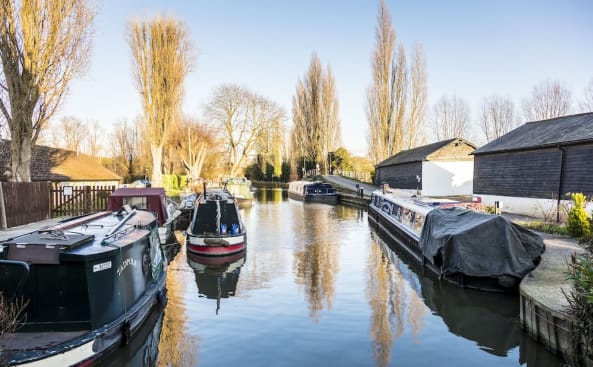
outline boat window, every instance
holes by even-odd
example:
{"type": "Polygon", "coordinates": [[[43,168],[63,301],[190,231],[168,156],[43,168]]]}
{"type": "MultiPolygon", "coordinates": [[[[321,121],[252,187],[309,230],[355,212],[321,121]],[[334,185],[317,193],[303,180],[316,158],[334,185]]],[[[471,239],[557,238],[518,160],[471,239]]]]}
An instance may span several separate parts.
{"type": "Polygon", "coordinates": [[[123,204],[121,205],[128,205],[132,208],[143,209],[147,209],[147,198],[145,197],[133,196],[135,197],[123,197],[123,204]]]}
{"type": "Polygon", "coordinates": [[[424,216],[420,215],[421,214],[416,214],[414,224],[414,226],[413,230],[419,235],[421,234],[423,225],[424,223],[424,216]]]}

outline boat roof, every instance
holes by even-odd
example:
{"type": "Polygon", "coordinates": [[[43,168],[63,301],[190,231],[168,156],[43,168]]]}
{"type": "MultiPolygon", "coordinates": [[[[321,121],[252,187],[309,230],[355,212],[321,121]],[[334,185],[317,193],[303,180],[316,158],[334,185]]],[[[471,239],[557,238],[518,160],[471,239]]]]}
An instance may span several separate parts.
{"type": "Polygon", "coordinates": [[[208,188],[200,197],[200,202],[215,201],[223,201],[234,202],[234,197],[230,192],[225,189],[219,188],[208,188]]]}
{"type": "Polygon", "coordinates": [[[104,253],[126,245],[135,241],[149,229],[150,224],[156,220],[154,213],[144,210],[131,210],[119,213],[106,211],[71,219],[60,223],[54,226],[23,234],[3,242],[0,246],[13,247],[8,250],[7,260],[26,260],[32,263],[54,264],[59,263],[59,253],[66,253],[77,256],[89,256],[104,253]],[[120,223],[127,218],[125,223],[120,223]]]}
{"type": "Polygon", "coordinates": [[[399,190],[383,192],[382,190],[377,190],[372,194],[380,196],[393,203],[409,209],[419,213],[425,214],[432,209],[444,206],[454,205],[462,202],[454,200],[444,198],[439,198],[427,197],[411,195],[399,190]]]}
{"type": "Polygon", "coordinates": [[[111,211],[117,210],[124,205],[124,198],[141,197],[146,198],[146,208],[139,208],[142,209],[147,209],[156,213],[159,226],[163,225],[168,219],[167,206],[165,192],[163,188],[119,188],[110,195],[107,205],[106,210],[111,211]]]}

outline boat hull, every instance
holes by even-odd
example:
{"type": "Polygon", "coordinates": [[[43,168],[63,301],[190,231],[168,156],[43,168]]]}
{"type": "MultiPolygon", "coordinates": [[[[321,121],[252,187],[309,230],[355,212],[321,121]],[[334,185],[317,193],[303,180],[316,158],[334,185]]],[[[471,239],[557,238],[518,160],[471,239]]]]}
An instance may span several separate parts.
{"type": "Polygon", "coordinates": [[[237,235],[227,236],[197,236],[188,233],[186,243],[186,247],[187,251],[193,254],[207,256],[225,256],[237,253],[246,250],[246,237],[245,233],[237,235]]]}
{"type": "Polygon", "coordinates": [[[316,195],[314,194],[302,195],[292,192],[288,193],[289,198],[302,201],[308,203],[321,203],[333,205],[337,205],[339,200],[337,194],[327,195],[316,195]]]}
{"type": "MultiPolygon", "coordinates": [[[[30,300],[24,310],[26,317],[15,332],[3,335],[0,339],[0,347],[9,365],[28,366],[68,366],[88,363],[100,359],[111,351],[130,342],[133,335],[141,328],[151,311],[166,304],[166,266],[159,244],[155,215],[137,212],[124,226],[114,226],[118,221],[115,216],[105,215],[96,221],[88,221],[75,226],[70,223],[61,228],[66,237],[87,236],[91,242],[76,244],[67,249],[61,249],[57,257],[47,258],[36,257],[31,263],[23,285],[15,295],[30,300]],[[113,235],[104,236],[110,228],[121,231],[113,235]]],[[[50,234],[41,231],[30,233],[2,244],[7,249],[6,260],[0,260],[0,265],[7,269],[36,253],[55,245],[48,244],[50,234]],[[15,242],[23,252],[14,251],[15,242]]],[[[0,276],[0,284],[5,288],[5,279],[0,276]]]]}
{"type": "Polygon", "coordinates": [[[498,278],[492,277],[471,277],[461,273],[449,274],[442,274],[441,269],[424,258],[422,251],[419,245],[419,239],[404,228],[385,217],[381,211],[370,205],[368,211],[368,219],[370,224],[383,239],[395,245],[404,252],[407,257],[421,266],[429,272],[431,276],[454,284],[461,287],[485,291],[502,292],[509,292],[514,293],[518,291],[518,282],[511,286],[507,286],[501,285],[498,278]]]}

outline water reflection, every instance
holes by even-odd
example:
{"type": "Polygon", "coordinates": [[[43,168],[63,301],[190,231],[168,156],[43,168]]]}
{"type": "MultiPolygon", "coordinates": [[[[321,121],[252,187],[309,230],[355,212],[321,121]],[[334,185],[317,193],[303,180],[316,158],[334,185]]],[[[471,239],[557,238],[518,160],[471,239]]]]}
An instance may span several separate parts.
{"type": "Polygon", "coordinates": [[[405,263],[406,256],[395,246],[388,244],[372,230],[371,235],[372,240],[377,246],[372,247],[381,253],[372,255],[375,263],[370,265],[376,267],[376,279],[370,279],[368,288],[373,312],[371,337],[375,346],[375,358],[377,366],[384,366],[389,362],[391,338],[389,331],[393,329],[392,314],[399,323],[399,308],[391,306],[386,300],[391,295],[393,304],[399,305],[408,301],[406,306],[409,310],[408,323],[417,334],[422,327],[422,318],[426,313],[427,307],[446,324],[449,332],[474,342],[478,348],[496,356],[505,357],[515,348],[520,347],[520,363],[529,366],[559,366],[562,362],[550,356],[541,344],[535,342],[522,330],[518,320],[519,310],[518,295],[492,292],[485,292],[463,289],[447,282],[442,282],[435,278],[422,275],[422,268],[413,262],[405,263]],[[422,299],[411,294],[403,295],[402,289],[414,289],[414,294],[422,295],[422,299]],[[378,297],[380,301],[376,301],[372,297],[378,297]]]}
{"type": "Polygon", "coordinates": [[[138,332],[131,340],[130,344],[122,348],[99,363],[98,366],[105,367],[118,367],[126,365],[133,366],[144,366],[148,367],[156,365],[159,351],[158,348],[163,320],[163,311],[161,307],[151,312],[138,332]]]}
{"type": "Polygon", "coordinates": [[[258,204],[275,203],[287,200],[287,190],[279,189],[262,189],[256,190],[255,195],[258,204]]]}
{"type": "Polygon", "coordinates": [[[296,283],[303,288],[308,305],[310,316],[313,320],[318,320],[319,314],[325,306],[330,310],[334,302],[336,277],[339,270],[339,248],[336,237],[327,235],[335,231],[327,231],[334,221],[330,218],[335,215],[335,207],[323,204],[312,204],[293,201],[293,232],[296,236],[295,241],[294,261],[293,268],[296,283]]]}
{"type": "Polygon", "coordinates": [[[399,258],[389,258],[383,248],[372,244],[369,255],[368,268],[368,276],[366,294],[371,311],[370,334],[373,356],[376,366],[381,367],[389,365],[391,358],[391,351],[393,342],[402,336],[406,327],[410,331],[414,339],[418,340],[419,334],[423,326],[424,318],[427,313],[427,308],[417,294],[418,283],[409,281],[411,274],[407,269],[399,266],[399,258]]]}
{"type": "MultiPolygon", "coordinates": [[[[183,247],[175,258],[169,265],[167,273],[167,282],[168,302],[165,310],[159,350],[158,367],[181,366],[191,366],[196,364],[199,350],[199,338],[187,334],[189,318],[182,295],[187,292],[188,283],[190,274],[184,270],[186,266],[186,252],[183,247]]],[[[178,239],[182,244],[184,242],[179,233],[177,233],[178,239]]]]}
{"type": "Polygon", "coordinates": [[[196,282],[200,295],[216,300],[216,315],[219,312],[222,298],[227,298],[235,295],[239,278],[241,268],[245,262],[245,251],[243,251],[232,255],[215,257],[201,256],[192,254],[188,254],[188,263],[195,273],[196,282]]]}

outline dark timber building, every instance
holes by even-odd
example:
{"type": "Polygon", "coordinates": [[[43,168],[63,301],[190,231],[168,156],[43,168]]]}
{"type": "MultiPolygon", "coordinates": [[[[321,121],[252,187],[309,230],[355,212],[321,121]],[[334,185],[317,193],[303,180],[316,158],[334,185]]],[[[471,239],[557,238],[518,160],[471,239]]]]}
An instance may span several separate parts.
{"type": "Polygon", "coordinates": [[[589,196],[593,195],[593,113],[585,113],[541,121],[529,122],[474,151],[474,194],[481,197],[484,203],[490,205],[495,201],[503,201],[505,211],[521,214],[541,216],[543,211],[549,210],[550,205],[559,205],[559,199],[567,199],[566,194],[580,192],[589,196]]]}
{"type": "Polygon", "coordinates": [[[472,195],[473,165],[473,157],[470,153],[476,149],[475,145],[460,138],[454,138],[400,152],[376,165],[375,181],[377,185],[387,183],[392,187],[405,190],[412,190],[421,189],[423,195],[430,196],[466,195],[472,195]]]}

